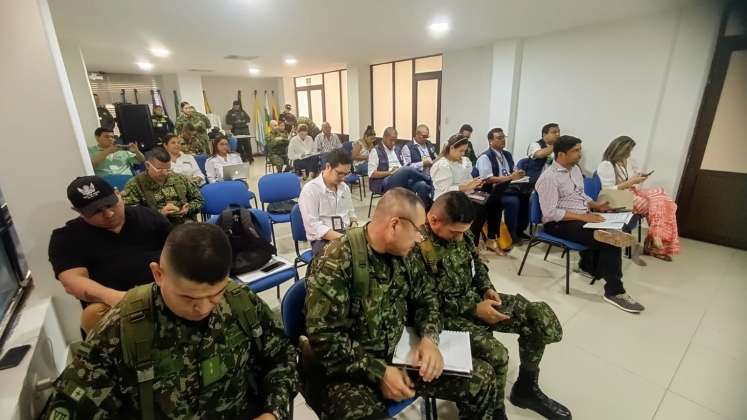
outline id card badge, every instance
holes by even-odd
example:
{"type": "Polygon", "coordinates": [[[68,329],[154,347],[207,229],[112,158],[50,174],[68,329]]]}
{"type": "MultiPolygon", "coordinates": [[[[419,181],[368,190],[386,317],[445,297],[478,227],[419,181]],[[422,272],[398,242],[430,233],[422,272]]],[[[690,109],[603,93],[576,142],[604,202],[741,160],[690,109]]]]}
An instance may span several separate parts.
{"type": "Polygon", "coordinates": [[[208,359],[204,360],[200,363],[201,378],[203,387],[206,387],[218,381],[224,377],[227,372],[227,369],[219,356],[216,355],[208,359]]]}
{"type": "Polygon", "coordinates": [[[342,233],[343,233],[345,229],[344,224],[342,217],[338,216],[332,216],[331,218],[332,226],[332,230],[342,233]]]}

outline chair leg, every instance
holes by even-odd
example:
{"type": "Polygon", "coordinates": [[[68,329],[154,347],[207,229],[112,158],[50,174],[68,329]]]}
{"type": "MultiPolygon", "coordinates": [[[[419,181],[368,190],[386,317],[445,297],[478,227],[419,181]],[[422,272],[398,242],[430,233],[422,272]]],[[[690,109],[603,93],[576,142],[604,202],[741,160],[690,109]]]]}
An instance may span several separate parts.
{"type": "Polygon", "coordinates": [[[280,288],[279,284],[276,288],[277,296],[278,301],[280,301],[281,297],[280,299],[280,288]]]}
{"type": "Polygon", "coordinates": [[[369,207],[368,214],[368,218],[372,217],[371,216],[372,206],[372,202],[374,198],[374,194],[372,193],[371,195],[369,207]]]}
{"type": "Polygon", "coordinates": [[[517,275],[519,275],[520,276],[526,261],[528,254],[530,250],[533,245],[532,241],[530,240],[529,244],[528,244],[523,258],[519,269],[517,275]]]}
{"type": "Polygon", "coordinates": [[[432,409],[432,415],[431,419],[434,420],[438,420],[437,405],[437,400],[435,397],[431,397],[432,409]]]}
{"type": "Polygon", "coordinates": [[[275,224],[271,222],[271,229],[272,243],[276,248],[277,250],[277,244],[275,238],[274,225],[275,224]]]}
{"type": "Polygon", "coordinates": [[[638,224],[638,242],[640,243],[642,239],[642,219],[639,219],[638,224]]]}
{"type": "Polygon", "coordinates": [[[254,204],[255,206],[253,207],[259,209],[258,205],[258,202],[256,196],[256,194],[253,198],[254,204]]]}
{"type": "Polygon", "coordinates": [[[561,259],[564,258],[567,252],[566,248],[565,250],[564,248],[561,254],[561,259]]]}
{"type": "Polygon", "coordinates": [[[544,260],[546,261],[550,252],[550,251],[552,247],[552,245],[548,243],[548,245],[545,256],[544,255],[544,260]]]}
{"type": "Polygon", "coordinates": [[[566,257],[566,291],[565,289],[567,296],[569,293],[569,287],[570,267],[570,254],[569,250],[565,249],[564,248],[564,252],[566,257]]]}

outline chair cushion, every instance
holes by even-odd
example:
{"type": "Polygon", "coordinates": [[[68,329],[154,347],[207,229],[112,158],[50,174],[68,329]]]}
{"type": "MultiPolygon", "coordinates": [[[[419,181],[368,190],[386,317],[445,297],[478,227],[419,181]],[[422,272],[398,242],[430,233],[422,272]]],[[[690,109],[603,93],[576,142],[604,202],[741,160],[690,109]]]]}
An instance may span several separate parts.
{"type": "Polygon", "coordinates": [[[289,223],[290,221],[290,214],[283,214],[267,213],[272,223],[289,223]]]}
{"type": "Polygon", "coordinates": [[[549,243],[553,245],[564,247],[574,251],[584,251],[588,249],[588,247],[578,243],[566,240],[560,238],[541,231],[542,232],[537,233],[534,238],[543,242],[549,243]]]}
{"type": "Polygon", "coordinates": [[[313,253],[311,249],[310,249],[301,253],[300,257],[299,258],[300,260],[307,264],[311,264],[310,263],[313,258],[313,253]]]}
{"type": "Polygon", "coordinates": [[[394,417],[405,409],[409,406],[414,403],[417,398],[413,398],[398,402],[386,400],[386,404],[387,408],[387,413],[389,417],[394,417]]]}

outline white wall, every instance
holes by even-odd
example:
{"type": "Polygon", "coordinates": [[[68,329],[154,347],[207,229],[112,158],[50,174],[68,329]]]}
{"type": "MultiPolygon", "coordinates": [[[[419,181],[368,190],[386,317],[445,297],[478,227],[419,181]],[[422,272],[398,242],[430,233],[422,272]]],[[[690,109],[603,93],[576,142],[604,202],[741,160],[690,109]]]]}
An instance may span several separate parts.
{"type": "Polygon", "coordinates": [[[203,99],[202,90],[203,90],[201,77],[199,74],[177,73],[176,75],[177,89],[180,101],[181,102],[186,101],[193,105],[198,112],[205,113],[204,101],[203,99]]]}
{"type": "Polygon", "coordinates": [[[269,104],[272,106],[272,101],[271,94],[274,90],[278,108],[278,112],[281,112],[282,103],[282,99],[279,95],[279,90],[281,86],[281,78],[260,78],[240,77],[218,76],[202,76],[202,87],[206,92],[211,107],[214,114],[219,115],[223,124],[226,113],[232,106],[233,101],[237,99],[237,91],[242,90],[242,102],[244,109],[252,118],[252,123],[249,128],[254,132],[253,126],[255,119],[255,100],[253,91],[257,89],[257,94],[260,99],[262,106],[264,106],[264,92],[267,91],[269,104]]]}
{"type": "Polygon", "coordinates": [[[85,64],[81,49],[76,45],[61,44],[60,49],[73,96],[85,139],[87,144],[92,145],[96,143],[94,133],[95,129],[99,127],[99,121],[96,106],[93,98],[85,64]]]}
{"type": "MultiPolygon", "coordinates": [[[[348,78],[347,76],[348,114],[348,121],[345,127],[349,127],[349,134],[352,141],[360,139],[365,130],[368,125],[372,124],[371,117],[371,85],[370,68],[369,64],[359,63],[361,64],[348,65],[347,69],[348,78]]],[[[379,137],[383,133],[377,133],[379,137]]]]}

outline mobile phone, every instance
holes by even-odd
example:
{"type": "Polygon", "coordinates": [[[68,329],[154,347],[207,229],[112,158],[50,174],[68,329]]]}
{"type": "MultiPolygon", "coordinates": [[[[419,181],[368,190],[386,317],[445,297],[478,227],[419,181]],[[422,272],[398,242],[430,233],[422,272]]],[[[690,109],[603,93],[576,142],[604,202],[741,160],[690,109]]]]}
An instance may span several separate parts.
{"type": "Polygon", "coordinates": [[[275,262],[269,265],[267,265],[261,268],[260,271],[267,273],[283,265],[283,263],[278,261],[275,262]]]}
{"type": "Polygon", "coordinates": [[[610,213],[614,213],[621,212],[626,210],[626,207],[623,206],[623,207],[610,208],[608,211],[610,213]]]}
{"type": "Polygon", "coordinates": [[[652,170],[644,175],[647,177],[651,175],[656,171],[654,170],[652,170]]]}
{"type": "Polygon", "coordinates": [[[32,347],[29,345],[22,345],[17,347],[12,348],[7,351],[0,360],[0,370],[8,369],[17,366],[21,362],[28,351],[32,347]]]}

